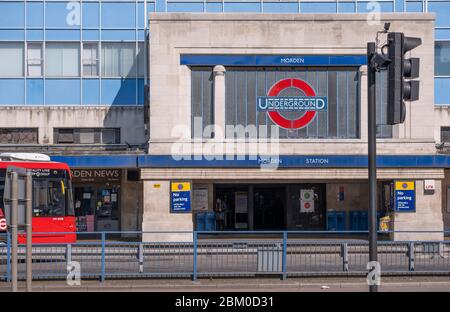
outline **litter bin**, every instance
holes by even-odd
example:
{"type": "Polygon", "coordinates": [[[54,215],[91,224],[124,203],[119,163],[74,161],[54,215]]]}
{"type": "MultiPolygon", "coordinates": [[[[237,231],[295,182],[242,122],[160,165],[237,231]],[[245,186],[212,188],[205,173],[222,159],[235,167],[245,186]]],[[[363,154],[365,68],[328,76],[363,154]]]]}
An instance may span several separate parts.
{"type": "Polygon", "coordinates": [[[281,242],[280,244],[269,245],[258,247],[257,254],[257,272],[282,272],[282,258],[283,250],[281,242]]]}

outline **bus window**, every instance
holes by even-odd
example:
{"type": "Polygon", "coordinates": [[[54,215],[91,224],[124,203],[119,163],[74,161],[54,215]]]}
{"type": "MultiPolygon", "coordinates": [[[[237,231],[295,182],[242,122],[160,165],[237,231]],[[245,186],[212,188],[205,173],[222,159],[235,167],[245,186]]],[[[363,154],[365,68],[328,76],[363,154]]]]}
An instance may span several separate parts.
{"type": "Polygon", "coordinates": [[[66,215],[70,216],[74,216],[75,215],[74,204],[73,196],[72,191],[73,193],[72,185],[70,180],[66,180],[66,198],[67,208],[66,215]]]}
{"type": "Polygon", "coordinates": [[[53,180],[37,180],[33,181],[33,216],[38,217],[48,217],[65,216],[65,196],[63,192],[62,185],[59,179],[53,180]]]}

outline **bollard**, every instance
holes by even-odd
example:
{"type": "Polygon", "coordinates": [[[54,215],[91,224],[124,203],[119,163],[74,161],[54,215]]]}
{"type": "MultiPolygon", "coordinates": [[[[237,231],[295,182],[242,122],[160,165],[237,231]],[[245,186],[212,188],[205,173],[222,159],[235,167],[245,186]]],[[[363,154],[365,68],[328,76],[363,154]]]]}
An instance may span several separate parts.
{"type": "Polygon", "coordinates": [[[144,271],[144,247],[142,243],[141,242],[138,246],[138,253],[139,269],[139,273],[143,273],[144,271]]]}
{"type": "Polygon", "coordinates": [[[195,281],[197,280],[197,237],[198,239],[197,231],[194,231],[193,234],[193,271],[192,280],[195,281]]]}
{"type": "Polygon", "coordinates": [[[287,258],[287,232],[283,232],[283,242],[282,265],[282,280],[286,280],[287,278],[286,266],[287,258]]]}
{"type": "Polygon", "coordinates": [[[101,270],[100,281],[103,283],[105,280],[105,243],[106,245],[105,238],[105,232],[102,232],[101,235],[101,270]]]}
{"type": "Polygon", "coordinates": [[[343,243],[341,246],[341,253],[343,269],[344,272],[348,272],[349,268],[348,253],[348,245],[347,243],[343,243]]]}
{"type": "Polygon", "coordinates": [[[414,242],[409,242],[408,247],[408,267],[409,271],[414,271],[415,252],[415,246],[414,242]]]}

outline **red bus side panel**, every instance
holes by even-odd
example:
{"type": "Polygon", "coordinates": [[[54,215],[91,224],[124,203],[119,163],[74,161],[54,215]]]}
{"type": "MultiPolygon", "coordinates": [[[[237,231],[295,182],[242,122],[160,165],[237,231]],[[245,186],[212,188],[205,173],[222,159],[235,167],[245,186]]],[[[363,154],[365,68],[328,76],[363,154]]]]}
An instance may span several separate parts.
{"type": "MultiPolygon", "coordinates": [[[[36,243],[76,243],[76,220],[74,216],[66,216],[64,217],[34,217],[32,221],[32,233],[33,231],[32,240],[33,244],[36,243]],[[44,232],[49,234],[35,234],[33,233],[44,232]],[[69,233],[63,233],[66,232],[73,232],[73,234],[69,233]]],[[[19,244],[26,244],[26,236],[27,235],[23,234],[18,236],[18,240],[19,244]]]]}

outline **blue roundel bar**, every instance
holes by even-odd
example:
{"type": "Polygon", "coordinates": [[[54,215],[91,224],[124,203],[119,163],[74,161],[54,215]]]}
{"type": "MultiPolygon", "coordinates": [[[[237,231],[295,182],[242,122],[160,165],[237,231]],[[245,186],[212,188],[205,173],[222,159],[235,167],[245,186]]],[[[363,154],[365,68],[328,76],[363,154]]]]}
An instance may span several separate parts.
{"type": "MultiPolygon", "coordinates": [[[[281,155],[277,157],[263,156],[246,156],[242,159],[235,156],[229,159],[222,155],[212,156],[193,156],[179,157],[176,159],[170,155],[117,155],[61,156],[51,156],[53,161],[64,162],[72,168],[168,168],[259,168],[263,165],[276,164],[278,168],[367,168],[367,156],[361,155],[281,155]]],[[[377,166],[380,168],[450,168],[450,155],[379,155],[377,158],[377,166]]]]}
{"type": "Polygon", "coordinates": [[[213,66],[217,65],[230,66],[312,66],[359,66],[366,65],[367,61],[367,55],[246,55],[214,54],[181,54],[180,59],[180,65],[197,66],[213,66]]]}

